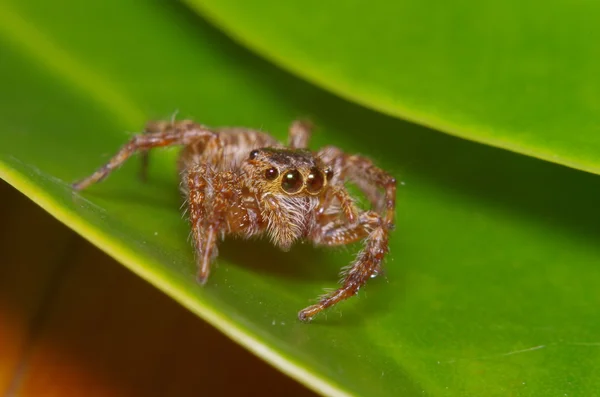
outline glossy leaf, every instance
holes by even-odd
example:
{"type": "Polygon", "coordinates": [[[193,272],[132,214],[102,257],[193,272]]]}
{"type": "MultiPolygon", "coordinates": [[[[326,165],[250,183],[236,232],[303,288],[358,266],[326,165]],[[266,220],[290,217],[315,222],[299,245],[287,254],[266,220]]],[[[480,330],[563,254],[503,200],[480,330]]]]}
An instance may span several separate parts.
{"type": "Polygon", "coordinates": [[[443,1],[425,2],[417,0],[377,1],[263,0],[253,2],[251,8],[244,0],[186,0],[238,40],[290,71],[357,103],[461,137],[595,173],[600,173],[600,137],[598,133],[600,52],[596,49],[600,36],[600,3],[591,1],[577,2],[565,0],[551,1],[443,1]]]}
{"type": "MultiPolygon", "coordinates": [[[[339,99],[277,69],[234,44],[182,6],[169,3],[118,2],[84,3],[71,0],[61,6],[42,2],[4,2],[0,7],[0,87],[0,176],[33,199],[46,210],[239,343],[313,389],[327,395],[418,396],[592,395],[600,387],[597,308],[600,304],[597,286],[600,282],[599,213],[596,201],[600,188],[594,176],[451,137],[372,112],[339,99]],[[398,195],[398,227],[393,236],[385,276],[372,280],[360,294],[307,325],[298,322],[295,314],[328,287],[334,287],[338,270],[349,262],[361,245],[331,251],[300,246],[286,254],[264,242],[229,241],[221,245],[218,264],[204,289],[195,282],[193,252],[187,241],[189,227],[181,215],[173,151],[153,153],[149,181],[143,184],[137,177],[139,164],[134,159],[103,182],[78,195],[73,195],[69,183],[93,171],[122,145],[147,119],[171,117],[177,108],[179,118],[192,117],[210,125],[240,125],[264,128],[284,140],[289,122],[295,117],[310,116],[318,126],[313,145],[333,144],[368,155],[402,180],[398,195]]],[[[88,283],[110,289],[112,280],[94,279],[88,283]]],[[[236,357],[214,357],[219,360],[232,360],[236,357]]]]}

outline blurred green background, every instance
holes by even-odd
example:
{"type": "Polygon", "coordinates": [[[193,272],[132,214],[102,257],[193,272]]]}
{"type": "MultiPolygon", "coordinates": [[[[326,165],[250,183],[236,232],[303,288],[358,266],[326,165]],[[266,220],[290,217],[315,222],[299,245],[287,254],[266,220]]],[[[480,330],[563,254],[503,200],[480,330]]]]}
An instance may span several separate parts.
{"type": "MultiPolygon", "coordinates": [[[[144,279],[236,342],[308,388],[290,388],[301,394],[388,396],[531,396],[594,395],[600,390],[598,320],[600,270],[598,185],[596,172],[598,142],[595,117],[597,53],[593,50],[600,24],[595,24],[596,5],[561,2],[498,5],[465,1],[455,5],[417,2],[267,2],[249,4],[236,1],[144,2],[51,3],[6,1],[0,7],[0,176],[63,223],[141,277],[136,287],[123,287],[86,260],[97,253],[88,248],[85,254],[57,243],[44,248],[35,237],[36,226],[24,216],[18,223],[30,227],[27,243],[34,253],[75,257],[83,275],[73,280],[72,299],[80,312],[57,319],[56,336],[82,329],[94,330],[107,351],[120,336],[136,341],[140,356],[160,345],[164,352],[150,358],[156,385],[164,385],[168,396],[178,376],[202,383],[217,378],[218,367],[195,374],[170,372],[171,355],[186,354],[178,330],[189,334],[188,323],[174,317],[183,312],[144,287],[144,279]],[[181,217],[174,149],[153,153],[148,183],[138,180],[139,163],[134,159],[105,181],[74,197],[69,184],[95,170],[148,120],[170,118],[177,110],[177,118],[192,118],[208,125],[238,125],[264,129],[282,140],[292,119],[306,116],[317,124],[312,148],[330,144],[368,156],[399,179],[397,229],[391,238],[385,276],[372,280],[358,295],[307,324],[298,323],[295,314],[327,288],[334,288],[338,271],[352,260],[360,245],[328,251],[301,245],[284,254],[263,241],[225,241],[212,277],[203,289],[197,285],[187,222],[181,217]],[[115,304],[121,314],[106,319],[112,333],[96,327],[94,312],[108,313],[115,304]],[[137,287],[155,295],[148,302],[139,299],[137,287]],[[145,329],[153,324],[164,331],[154,339],[145,329]],[[126,321],[139,308],[141,327],[126,321]],[[102,291],[95,301],[85,296],[88,290],[102,291]],[[75,321],[73,328],[62,330],[61,321],[75,321]]],[[[247,354],[225,348],[212,354],[214,360],[255,367],[247,354]]],[[[135,375],[136,363],[123,354],[122,366],[135,375]]],[[[265,393],[280,394],[265,376],[264,381],[242,384],[268,384],[265,393]]],[[[2,272],[13,272],[21,266],[8,261],[2,272]]],[[[43,284],[28,286],[34,295],[43,293],[43,284]]],[[[30,262],[45,262],[35,255],[30,262]]]]}

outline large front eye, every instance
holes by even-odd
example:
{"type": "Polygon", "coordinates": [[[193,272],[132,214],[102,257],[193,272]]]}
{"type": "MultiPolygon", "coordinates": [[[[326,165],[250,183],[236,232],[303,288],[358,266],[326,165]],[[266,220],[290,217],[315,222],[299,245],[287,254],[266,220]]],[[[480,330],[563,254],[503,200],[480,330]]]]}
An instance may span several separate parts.
{"type": "Polygon", "coordinates": [[[288,171],[283,175],[282,182],[282,186],[283,190],[289,193],[293,193],[298,192],[301,188],[302,190],[303,182],[302,176],[299,171],[293,169],[288,171]]]}
{"type": "Polygon", "coordinates": [[[310,193],[318,193],[324,185],[324,179],[323,175],[319,169],[315,167],[310,170],[310,173],[307,178],[307,191],[310,193]]]}

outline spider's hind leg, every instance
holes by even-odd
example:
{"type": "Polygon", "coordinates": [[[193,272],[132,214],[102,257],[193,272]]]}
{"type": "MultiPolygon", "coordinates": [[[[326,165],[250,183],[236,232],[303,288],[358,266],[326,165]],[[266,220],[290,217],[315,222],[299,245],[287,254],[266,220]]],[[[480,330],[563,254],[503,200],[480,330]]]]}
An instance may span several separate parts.
{"type": "Polygon", "coordinates": [[[129,157],[138,152],[144,153],[153,148],[181,145],[186,145],[198,139],[213,139],[218,136],[215,132],[201,125],[188,120],[184,120],[179,122],[161,121],[148,123],[146,129],[147,133],[140,134],[136,135],[127,143],[109,161],[90,176],[74,184],[73,187],[76,190],[83,190],[91,185],[100,181],[105,178],[115,169],[124,163],[129,157]]]}
{"type": "Polygon", "coordinates": [[[288,146],[295,149],[304,149],[308,147],[308,143],[312,134],[313,124],[306,120],[295,120],[290,126],[289,131],[288,146]]]}

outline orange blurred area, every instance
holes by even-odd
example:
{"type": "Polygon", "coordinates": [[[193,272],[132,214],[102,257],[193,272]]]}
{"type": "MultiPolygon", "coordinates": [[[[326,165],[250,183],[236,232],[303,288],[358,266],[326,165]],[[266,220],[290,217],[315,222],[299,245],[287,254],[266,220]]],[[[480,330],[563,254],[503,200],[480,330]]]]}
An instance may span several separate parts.
{"type": "Polygon", "coordinates": [[[143,281],[62,225],[5,183],[0,180],[0,396],[13,397],[125,396],[129,397],[227,395],[245,396],[260,395],[312,396],[312,392],[280,373],[229,340],[207,324],[143,281]]]}

